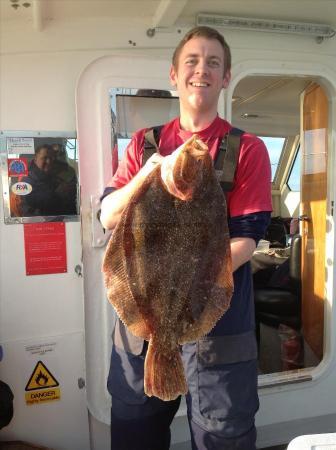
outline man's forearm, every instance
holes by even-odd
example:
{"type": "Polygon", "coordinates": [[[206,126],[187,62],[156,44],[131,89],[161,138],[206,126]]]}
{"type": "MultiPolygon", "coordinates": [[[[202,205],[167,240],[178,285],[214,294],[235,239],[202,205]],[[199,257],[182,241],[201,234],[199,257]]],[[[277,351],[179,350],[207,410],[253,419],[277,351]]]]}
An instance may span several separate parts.
{"type": "Polygon", "coordinates": [[[155,168],[157,164],[161,162],[162,158],[158,153],[156,153],[150,157],[144,166],[126,185],[108,195],[102,200],[100,220],[105,229],[113,229],[117,224],[120,219],[122,213],[133,195],[150,172],[155,168]]]}
{"type": "Polygon", "coordinates": [[[243,264],[250,260],[256,247],[256,243],[255,243],[254,239],[250,238],[240,237],[230,239],[231,248],[232,266],[233,271],[237,270],[243,264]]]}
{"type": "Polygon", "coordinates": [[[120,219],[122,213],[128,203],[130,199],[133,194],[137,189],[142,180],[141,174],[137,174],[128,184],[121,188],[114,191],[108,195],[102,200],[100,220],[102,224],[105,229],[113,229],[116,225],[120,219]]]}

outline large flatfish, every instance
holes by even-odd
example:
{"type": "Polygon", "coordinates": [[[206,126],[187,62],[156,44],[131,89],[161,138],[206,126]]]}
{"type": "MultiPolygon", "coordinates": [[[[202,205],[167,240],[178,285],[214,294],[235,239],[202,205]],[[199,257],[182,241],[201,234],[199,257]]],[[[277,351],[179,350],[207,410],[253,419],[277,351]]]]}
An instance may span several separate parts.
{"type": "Polygon", "coordinates": [[[144,389],[148,396],[155,396],[163,400],[171,400],[188,391],[179,349],[179,345],[199,339],[210,331],[229,306],[233,288],[231,257],[225,198],[218,182],[208,148],[196,135],[184,144],[151,171],[129,202],[113,232],[104,257],[103,268],[108,297],[122,321],[134,335],[149,341],[145,364],[144,389]]]}

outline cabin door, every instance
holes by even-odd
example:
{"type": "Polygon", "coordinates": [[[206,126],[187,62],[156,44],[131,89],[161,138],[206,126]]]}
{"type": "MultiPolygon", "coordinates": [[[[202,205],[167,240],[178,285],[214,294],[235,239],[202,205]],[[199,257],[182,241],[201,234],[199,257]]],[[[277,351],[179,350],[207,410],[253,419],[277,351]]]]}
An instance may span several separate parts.
{"type": "Polygon", "coordinates": [[[324,304],[325,292],[325,253],[326,219],[327,173],[328,141],[328,99],[322,87],[314,83],[305,90],[301,98],[301,135],[302,155],[301,188],[301,221],[300,230],[302,237],[302,310],[303,332],[305,340],[317,358],[321,361],[323,354],[324,304]]]}

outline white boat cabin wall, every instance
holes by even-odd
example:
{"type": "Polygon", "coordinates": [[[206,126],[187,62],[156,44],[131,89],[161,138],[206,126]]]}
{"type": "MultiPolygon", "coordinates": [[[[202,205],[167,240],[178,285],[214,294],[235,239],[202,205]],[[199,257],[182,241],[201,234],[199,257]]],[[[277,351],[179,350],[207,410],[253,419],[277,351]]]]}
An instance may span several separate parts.
{"type": "MultiPolygon", "coordinates": [[[[9,384],[14,392],[14,416],[10,424],[0,431],[0,441],[24,441],[54,449],[75,450],[106,450],[110,448],[109,426],[110,398],[106,388],[111,340],[115,316],[106,298],[101,271],[101,263],[109,233],[103,230],[97,218],[100,197],[133,132],[140,127],[159,125],[178,115],[178,96],[169,82],[169,70],[172,53],[183,34],[195,24],[197,14],[207,12],[219,15],[324,24],[336,29],[336,2],[296,1],[284,4],[275,1],[213,1],[206,5],[191,0],[113,1],[32,1],[29,6],[5,0],[1,4],[1,86],[0,107],[2,194],[0,232],[0,341],[3,355],[0,364],[0,379],[9,384]],[[7,140],[12,137],[37,140],[73,139],[77,152],[68,152],[68,159],[78,172],[79,212],[71,217],[39,216],[32,220],[15,215],[10,203],[12,177],[8,171],[9,158],[7,140]],[[25,225],[30,223],[63,223],[66,252],[66,272],[26,275],[25,225]],[[37,367],[56,381],[60,396],[53,401],[27,403],[31,378],[37,367]]],[[[259,336],[259,382],[260,408],[257,418],[259,448],[285,443],[301,434],[335,432],[336,412],[334,265],[335,251],[334,235],[335,159],[336,37],[318,39],[312,35],[262,32],[220,27],[232,49],[232,78],[229,88],[221,94],[218,112],[237,127],[256,134],[266,141],[272,164],[273,229],[279,241],[271,234],[259,246],[252,261],[256,290],[256,306],[259,336]],[[287,283],[280,286],[296,306],[283,316],[263,309],[264,300],[278,293],[270,281],[278,268],[288,266],[287,283]]],[[[172,450],[190,449],[184,402],[172,425],[172,450]]],[[[18,151],[14,158],[22,159],[23,152],[18,151]]]]}

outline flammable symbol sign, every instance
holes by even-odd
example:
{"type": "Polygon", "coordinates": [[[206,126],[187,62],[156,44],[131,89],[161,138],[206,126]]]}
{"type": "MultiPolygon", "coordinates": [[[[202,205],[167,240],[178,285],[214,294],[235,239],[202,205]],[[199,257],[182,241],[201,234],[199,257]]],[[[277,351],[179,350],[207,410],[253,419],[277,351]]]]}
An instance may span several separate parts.
{"type": "Polygon", "coordinates": [[[42,361],[38,361],[28,382],[25,388],[25,391],[40,390],[40,389],[56,387],[60,385],[59,384],[55,377],[51,373],[43,363],[42,361]]]}

